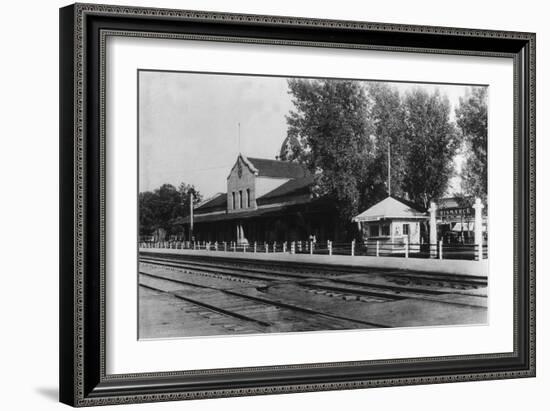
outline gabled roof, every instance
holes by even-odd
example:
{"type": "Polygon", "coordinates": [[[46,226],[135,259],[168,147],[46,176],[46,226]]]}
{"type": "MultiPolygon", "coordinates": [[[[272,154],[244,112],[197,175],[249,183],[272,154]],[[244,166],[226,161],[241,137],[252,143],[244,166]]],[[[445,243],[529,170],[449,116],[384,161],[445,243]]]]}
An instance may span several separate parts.
{"type": "Polygon", "coordinates": [[[218,193],[213,196],[199,204],[199,205],[194,207],[195,212],[208,212],[220,210],[225,210],[227,206],[227,193],[218,193]]]}
{"type": "Polygon", "coordinates": [[[306,168],[302,165],[294,162],[266,159],[247,157],[247,159],[257,171],[257,175],[261,177],[284,178],[288,178],[293,179],[307,177],[309,173],[306,168]]]}
{"type": "Polygon", "coordinates": [[[310,196],[310,188],[314,180],[312,174],[302,178],[292,179],[257,199],[259,205],[268,203],[277,200],[291,200],[294,196],[297,199],[302,196],[310,196]]]}
{"type": "Polygon", "coordinates": [[[409,201],[388,196],[387,198],[379,202],[352,219],[353,222],[370,221],[376,221],[382,219],[422,219],[427,217],[426,213],[421,207],[414,204],[409,201]]]}

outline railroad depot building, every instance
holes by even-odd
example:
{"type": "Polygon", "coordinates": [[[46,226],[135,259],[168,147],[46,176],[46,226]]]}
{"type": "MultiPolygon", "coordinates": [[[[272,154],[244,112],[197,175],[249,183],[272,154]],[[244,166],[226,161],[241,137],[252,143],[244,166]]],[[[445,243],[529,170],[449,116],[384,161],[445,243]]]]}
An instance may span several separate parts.
{"type": "MultiPolygon", "coordinates": [[[[345,230],[338,221],[336,203],[328,197],[314,197],[311,191],[313,176],[303,165],[293,162],[249,157],[239,154],[227,177],[227,191],[213,196],[194,207],[193,215],[180,218],[177,224],[183,227],[183,239],[204,242],[230,242],[235,241],[240,244],[304,241],[314,239],[319,242],[330,240],[335,242],[351,240],[345,237],[345,230]]],[[[429,214],[427,210],[405,199],[389,196],[353,218],[363,241],[404,242],[406,237],[409,244],[420,244],[429,242],[428,229],[429,214]]],[[[455,198],[444,198],[437,203],[437,237],[448,243],[469,243],[474,241],[474,212],[471,206],[461,205],[455,198]]],[[[486,208],[483,217],[483,232],[486,232],[486,208]]]]}
{"type": "MultiPolygon", "coordinates": [[[[297,163],[275,160],[247,157],[240,153],[227,178],[227,193],[219,193],[194,207],[192,234],[196,241],[227,242],[236,240],[238,244],[293,241],[305,240],[314,237],[318,241],[333,240],[342,237],[336,221],[336,207],[332,200],[325,198],[314,198],[311,192],[313,177],[306,168],[297,163]]],[[[191,217],[187,215],[182,221],[184,229],[184,237],[190,239],[191,217]]]]}

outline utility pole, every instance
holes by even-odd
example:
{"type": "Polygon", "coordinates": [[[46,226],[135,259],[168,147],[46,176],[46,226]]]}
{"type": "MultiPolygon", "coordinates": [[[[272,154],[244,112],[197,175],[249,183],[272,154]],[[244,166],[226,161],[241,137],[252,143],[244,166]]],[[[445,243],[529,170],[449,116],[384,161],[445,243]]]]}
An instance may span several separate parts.
{"type": "Polygon", "coordinates": [[[388,191],[388,196],[391,196],[391,144],[388,140],[388,148],[387,153],[388,159],[387,157],[388,169],[387,173],[388,175],[388,181],[387,185],[388,191]]]}
{"type": "Polygon", "coordinates": [[[194,217],[194,208],[193,210],[194,197],[193,192],[189,192],[189,200],[190,206],[189,204],[190,210],[190,223],[189,236],[189,240],[192,241],[193,239],[193,229],[194,221],[193,223],[194,217]]]}

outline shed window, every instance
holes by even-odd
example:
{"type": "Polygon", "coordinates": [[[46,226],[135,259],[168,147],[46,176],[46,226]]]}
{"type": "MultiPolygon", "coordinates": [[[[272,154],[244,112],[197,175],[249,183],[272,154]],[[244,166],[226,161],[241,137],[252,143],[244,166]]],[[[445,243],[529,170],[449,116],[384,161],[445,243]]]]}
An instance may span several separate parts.
{"type": "Polygon", "coordinates": [[[372,237],[376,237],[379,236],[379,226],[377,225],[371,225],[370,228],[370,234],[372,237]]]}
{"type": "Polygon", "coordinates": [[[409,224],[403,224],[403,235],[409,235],[409,224]]]}
{"type": "Polygon", "coordinates": [[[390,236],[390,225],[388,224],[384,224],[386,225],[382,225],[382,236],[390,236]]]}

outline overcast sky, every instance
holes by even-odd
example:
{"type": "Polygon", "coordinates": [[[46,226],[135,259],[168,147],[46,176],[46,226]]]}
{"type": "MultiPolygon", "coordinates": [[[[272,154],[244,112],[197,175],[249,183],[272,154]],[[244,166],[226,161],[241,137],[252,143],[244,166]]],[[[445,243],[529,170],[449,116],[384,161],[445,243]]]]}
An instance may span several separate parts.
{"type": "MultiPolygon", "coordinates": [[[[226,178],[239,152],[248,156],[274,159],[279,152],[287,130],[285,116],[292,108],[286,78],[253,76],[141,71],[139,77],[139,191],[152,190],[167,182],[176,186],[182,182],[193,184],[207,198],[218,192],[226,192],[226,178]]],[[[459,98],[464,95],[467,86],[438,86],[413,83],[390,83],[403,92],[419,86],[432,91],[437,88],[450,99],[453,114],[459,98]]]]}

